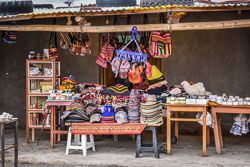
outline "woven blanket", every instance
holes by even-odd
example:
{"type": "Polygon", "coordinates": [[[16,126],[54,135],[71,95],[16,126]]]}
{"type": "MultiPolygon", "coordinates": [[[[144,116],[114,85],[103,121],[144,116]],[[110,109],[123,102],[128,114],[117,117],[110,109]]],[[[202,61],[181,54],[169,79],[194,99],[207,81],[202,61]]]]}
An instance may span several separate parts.
{"type": "Polygon", "coordinates": [[[124,124],[112,123],[94,123],[92,124],[88,122],[83,122],[85,123],[72,123],[71,127],[72,133],[73,134],[93,134],[97,135],[108,134],[120,134],[118,135],[127,134],[141,134],[144,129],[147,126],[140,123],[128,123],[124,124]]]}

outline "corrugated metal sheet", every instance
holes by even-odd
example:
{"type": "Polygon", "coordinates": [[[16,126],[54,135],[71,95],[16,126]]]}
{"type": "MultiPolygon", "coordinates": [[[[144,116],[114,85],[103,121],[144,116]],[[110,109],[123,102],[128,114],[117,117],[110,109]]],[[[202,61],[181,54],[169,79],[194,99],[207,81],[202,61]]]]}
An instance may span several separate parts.
{"type": "MultiPolygon", "coordinates": [[[[145,7],[143,8],[139,6],[129,7],[104,7],[100,9],[102,10],[86,10],[83,12],[106,12],[130,10],[152,10],[156,9],[173,8],[177,7],[182,8],[182,7],[193,8],[202,8],[202,7],[206,8],[225,7],[230,7],[237,6],[235,7],[246,6],[250,6],[250,3],[242,3],[232,4],[234,3],[228,4],[209,4],[196,2],[195,1],[194,6],[184,6],[180,5],[180,6],[175,5],[171,6],[172,5],[163,6],[149,7],[145,7]]],[[[42,15],[60,13],[69,13],[67,14],[74,13],[79,13],[80,11],[80,7],[72,7],[68,8],[64,7],[66,8],[48,9],[34,9],[33,13],[31,13],[15,15],[1,16],[0,18],[15,17],[15,16],[28,15],[42,15]]]]}

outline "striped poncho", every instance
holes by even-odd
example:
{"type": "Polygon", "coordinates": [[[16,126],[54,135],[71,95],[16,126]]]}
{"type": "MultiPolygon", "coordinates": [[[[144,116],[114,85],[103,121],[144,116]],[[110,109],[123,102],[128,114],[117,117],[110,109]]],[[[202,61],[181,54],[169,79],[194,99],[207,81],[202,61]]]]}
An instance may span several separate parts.
{"type": "Polygon", "coordinates": [[[130,92],[129,93],[128,87],[125,86],[120,84],[116,84],[118,85],[111,86],[106,89],[103,90],[99,93],[106,95],[122,96],[123,97],[128,96],[130,92]]]}

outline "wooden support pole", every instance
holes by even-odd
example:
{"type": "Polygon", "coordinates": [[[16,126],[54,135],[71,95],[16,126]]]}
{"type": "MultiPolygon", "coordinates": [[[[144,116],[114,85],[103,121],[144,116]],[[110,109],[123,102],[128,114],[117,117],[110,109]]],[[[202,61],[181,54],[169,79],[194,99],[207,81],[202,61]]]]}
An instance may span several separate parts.
{"type": "MultiPolygon", "coordinates": [[[[192,22],[188,23],[170,24],[149,24],[135,25],[136,27],[137,25],[137,30],[141,32],[144,31],[170,31],[168,30],[176,31],[197,30],[211,30],[222,29],[243,28],[250,27],[250,19],[245,19],[243,20],[235,20],[225,21],[203,22],[192,22]]],[[[134,25],[120,25],[98,26],[75,26],[53,25],[0,25],[0,31],[37,31],[58,32],[78,32],[97,33],[118,32],[130,32],[132,28],[134,25]]]]}

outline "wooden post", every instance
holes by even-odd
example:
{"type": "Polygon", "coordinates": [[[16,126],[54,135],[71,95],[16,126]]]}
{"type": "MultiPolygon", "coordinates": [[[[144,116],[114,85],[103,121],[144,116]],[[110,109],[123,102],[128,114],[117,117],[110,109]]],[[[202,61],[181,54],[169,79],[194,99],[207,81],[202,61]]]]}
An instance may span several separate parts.
{"type": "Polygon", "coordinates": [[[207,138],[206,135],[207,137],[206,128],[207,130],[206,121],[206,107],[204,107],[203,112],[203,157],[206,157],[206,142],[207,138]]]}
{"type": "Polygon", "coordinates": [[[170,155],[171,155],[171,120],[170,122],[171,116],[171,110],[169,105],[167,108],[167,154],[170,155]]]}

